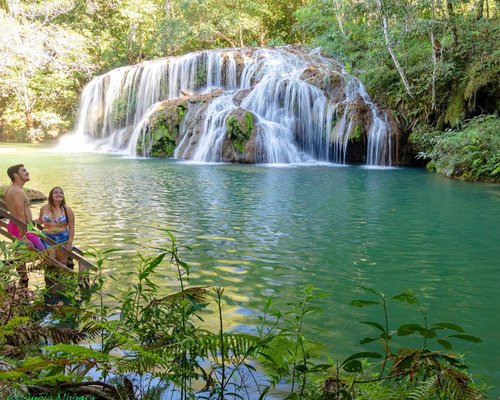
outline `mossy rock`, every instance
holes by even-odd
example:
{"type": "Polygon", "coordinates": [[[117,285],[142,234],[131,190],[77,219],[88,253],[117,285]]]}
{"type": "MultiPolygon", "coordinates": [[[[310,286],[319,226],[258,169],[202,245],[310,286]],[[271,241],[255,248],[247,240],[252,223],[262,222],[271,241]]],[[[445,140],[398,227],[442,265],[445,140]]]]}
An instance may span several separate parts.
{"type": "Polygon", "coordinates": [[[226,128],[227,138],[231,140],[233,144],[235,150],[240,154],[244,154],[246,144],[252,135],[254,128],[254,123],[253,118],[251,113],[242,109],[238,109],[226,119],[226,128]]]}
{"type": "Polygon", "coordinates": [[[363,130],[362,126],[358,123],[359,124],[356,124],[350,135],[349,140],[352,142],[357,142],[361,140],[362,138],[362,134],[363,130]]]}
{"type": "Polygon", "coordinates": [[[452,91],[445,115],[444,122],[449,124],[452,126],[456,126],[459,122],[463,120],[466,112],[465,103],[464,90],[456,89],[452,91]]]}

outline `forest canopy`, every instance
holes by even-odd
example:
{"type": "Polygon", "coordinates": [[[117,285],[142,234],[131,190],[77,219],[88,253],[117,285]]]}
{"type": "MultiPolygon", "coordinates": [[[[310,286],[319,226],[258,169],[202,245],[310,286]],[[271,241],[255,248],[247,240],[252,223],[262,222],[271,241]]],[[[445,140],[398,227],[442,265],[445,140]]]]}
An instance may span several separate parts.
{"type": "MultiPolygon", "coordinates": [[[[348,71],[360,78],[378,103],[393,111],[403,131],[403,145],[417,126],[422,131],[453,129],[468,119],[485,114],[496,114],[499,109],[499,33],[498,12],[500,4],[497,0],[178,0],[0,0],[0,24],[2,28],[0,39],[0,141],[46,141],[68,131],[74,122],[79,95],[83,86],[94,76],[114,68],[156,58],[183,54],[201,49],[296,44],[312,47],[321,47],[323,54],[339,59],[348,71]]],[[[412,161],[415,151],[409,146],[407,163],[412,161]]]]}

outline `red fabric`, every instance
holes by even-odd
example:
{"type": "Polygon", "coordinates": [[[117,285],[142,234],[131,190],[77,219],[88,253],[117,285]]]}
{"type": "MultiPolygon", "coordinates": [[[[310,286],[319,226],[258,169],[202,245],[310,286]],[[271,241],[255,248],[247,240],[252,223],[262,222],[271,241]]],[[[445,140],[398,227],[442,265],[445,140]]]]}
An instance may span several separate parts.
{"type": "MultiPolygon", "coordinates": [[[[34,245],[36,249],[41,250],[45,250],[45,246],[41,240],[37,235],[28,232],[26,236],[27,239],[34,245]]],[[[19,239],[21,239],[21,232],[18,226],[16,225],[11,221],[9,221],[7,229],[9,233],[19,239]]]]}

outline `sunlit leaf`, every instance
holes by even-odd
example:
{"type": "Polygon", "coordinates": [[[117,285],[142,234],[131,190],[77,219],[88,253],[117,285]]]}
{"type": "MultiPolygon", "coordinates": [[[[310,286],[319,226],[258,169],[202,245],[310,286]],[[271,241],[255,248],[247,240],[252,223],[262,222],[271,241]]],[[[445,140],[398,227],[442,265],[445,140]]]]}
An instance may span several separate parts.
{"type": "Polygon", "coordinates": [[[379,302],[367,300],[354,300],[350,302],[352,306],[360,307],[360,308],[371,305],[382,304],[379,302]]]}
{"type": "Polygon", "coordinates": [[[360,372],[363,370],[362,363],[358,360],[351,360],[342,366],[343,369],[347,372],[360,372]]]}
{"type": "Polygon", "coordinates": [[[410,291],[406,291],[406,292],[399,294],[391,298],[391,299],[395,300],[409,304],[418,304],[417,298],[416,297],[414,293],[410,291]]]}

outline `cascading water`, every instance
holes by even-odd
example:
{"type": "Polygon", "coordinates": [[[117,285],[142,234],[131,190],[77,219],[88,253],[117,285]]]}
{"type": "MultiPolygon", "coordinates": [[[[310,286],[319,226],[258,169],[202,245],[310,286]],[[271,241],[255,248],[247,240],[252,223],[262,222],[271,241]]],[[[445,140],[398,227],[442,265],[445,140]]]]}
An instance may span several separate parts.
{"type": "MultiPolygon", "coordinates": [[[[206,162],[226,161],[229,119],[239,109],[251,117],[252,150],[255,154],[254,161],[269,163],[299,163],[311,160],[345,163],[349,139],[364,128],[367,140],[365,162],[370,165],[391,165],[391,130],[386,117],[371,100],[360,81],[342,71],[337,64],[316,54],[305,54],[289,47],[273,49],[237,49],[206,51],[141,63],[134,66],[116,69],[91,81],[83,91],[75,135],[79,140],[93,143],[96,149],[148,156],[155,140],[150,121],[162,108],[165,102],[187,98],[185,120],[178,124],[174,157],[206,162]],[[205,96],[196,110],[192,110],[190,96],[205,96]],[[362,118],[359,110],[366,110],[363,115],[369,115],[362,118]],[[332,85],[331,79],[336,79],[336,86],[332,85]]],[[[246,147],[239,152],[248,151],[246,147]]]]}

